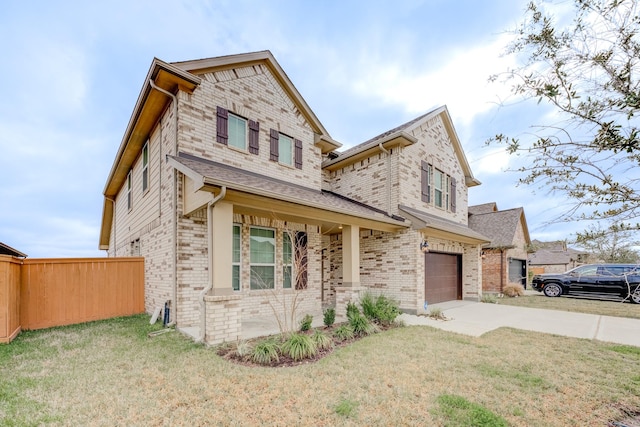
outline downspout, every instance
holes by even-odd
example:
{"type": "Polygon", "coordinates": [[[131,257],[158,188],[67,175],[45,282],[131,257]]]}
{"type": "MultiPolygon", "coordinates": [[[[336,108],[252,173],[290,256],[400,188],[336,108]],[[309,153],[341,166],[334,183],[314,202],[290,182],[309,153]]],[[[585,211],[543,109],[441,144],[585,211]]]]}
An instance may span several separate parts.
{"type": "Polygon", "coordinates": [[[383,145],[381,141],[378,145],[381,151],[382,151],[386,154],[388,159],[387,166],[388,175],[387,178],[388,207],[387,212],[390,217],[391,215],[391,160],[391,156],[389,151],[383,147],[383,145]]]}
{"type": "Polygon", "coordinates": [[[208,282],[206,287],[201,292],[199,296],[200,310],[200,335],[198,339],[199,342],[204,342],[206,333],[206,306],[204,298],[209,291],[213,288],[213,239],[213,209],[216,203],[226,196],[226,186],[223,186],[220,193],[209,202],[207,206],[207,220],[208,260],[208,282]]]}
{"type": "MultiPolygon", "coordinates": [[[[177,315],[177,287],[178,283],[177,278],[177,175],[174,171],[173,182],[173,204],[175,217],[172,222],[173,224],[173,245],[172,249],[173,265],[173,278],[172,301],[173,310],[172,319],[167,326],[172,326],[176,323],[177,315]]],[[[176,96],[172,93],[162,88],[158,87],[152,79],[149,79],[150,86],[154,89],[168,96],[173,100],[174,120],[174,155],[177,155],[178,145],[178,101],[176,96]]]]}
{"type": "Polygon", "coordinates": [[[504,287],[504,258],[505,254],[504,249],[500,249],[501,257],[500,256],[501,261],[500,274],[500,292],[502,292],[504,287]]]}

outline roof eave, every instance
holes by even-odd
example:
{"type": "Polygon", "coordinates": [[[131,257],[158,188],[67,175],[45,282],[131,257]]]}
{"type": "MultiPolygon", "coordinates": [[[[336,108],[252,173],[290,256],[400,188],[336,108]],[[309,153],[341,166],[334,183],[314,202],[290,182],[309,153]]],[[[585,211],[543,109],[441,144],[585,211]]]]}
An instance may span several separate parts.
{"type": "Polygon", "coordinates": [[[369,144],[362,146],[360,150],[349,153],[324,162],[321,168],[331,171],[340,169],[382,151],[381,146],[386,150],[400,146],[404,147],[412,145],[417,142],[417,138],[404,131],[398,131],[378,140],[373,141],[369,144]]]}

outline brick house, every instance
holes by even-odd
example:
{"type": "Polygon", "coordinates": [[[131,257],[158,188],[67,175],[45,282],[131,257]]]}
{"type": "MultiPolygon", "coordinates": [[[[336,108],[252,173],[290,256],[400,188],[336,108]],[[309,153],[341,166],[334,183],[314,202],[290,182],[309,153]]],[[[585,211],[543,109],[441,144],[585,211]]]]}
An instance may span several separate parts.
{"type": "Polygon", "coordinates": [[[533,252],[529,254],[528,261],[529,267],[535,274],[554,273],[563,273],[578,266],[591,262],[596,262],[591,260],[588,253],[574,249],[568,246],[566,241],[561,241],[543,242],[535,239],[532,243],[533,252]]]}
{"type": "Polygon", "coordinates": [[[528,275],[527,262],[527,257],[531,244],[527,223],[523,208],[517,208],[505,210],[498,210],[496,203],[487,203],[468,207],[469,219],[469,227],[478,232],[490,238],[492,242],[485,244],[482,248],[482,288],[484,292],[501,293],[507,284],[520,284],[526,288],[528,275]]]}
{"type": "Polygon", "coordinates": [[[244,321],[274,314],[274,300],[283,305],[297,304],[300,315],[320,313],[323,307],[334,306],[340,319],[348,301],[355,300],[363,288],[395,297],[405,312],[422,312],[425,300],[478,299],[481,293],[480,247],[487,239],[467,226],[467,188],[479,184],[472,174],[445,106],[341,153],[341,144],[333,140],[269,51],[173,63],[153,60],[105,186],[100,246],[111,256],[141,255],[145,257],[145,302],[148,313],[169,303],[172,322],[180,329],[195,328],[199,338],[210,344],[240,338],[244,321]]]}

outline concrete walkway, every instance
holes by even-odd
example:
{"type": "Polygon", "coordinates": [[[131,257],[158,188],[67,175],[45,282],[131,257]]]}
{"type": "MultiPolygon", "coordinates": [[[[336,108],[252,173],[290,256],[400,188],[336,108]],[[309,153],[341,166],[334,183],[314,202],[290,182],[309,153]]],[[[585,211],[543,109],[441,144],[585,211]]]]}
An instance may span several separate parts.
{"type": "Polygon", "coordinates": [[[589,339],[635,346],[640,347],[640,319],[633,319],[533,308],[518,307],[496,304],[461,301],[451,301],[443,303],[430,305],[428,309],[439,307],[447,320],[437,320],[424,316],[402,314],[399,318],[403,320],[406,325],[425,325],[452,332],[473,336],[478,336],[501,327],[510,327],[519,329],[572,337],[589,339]]]}

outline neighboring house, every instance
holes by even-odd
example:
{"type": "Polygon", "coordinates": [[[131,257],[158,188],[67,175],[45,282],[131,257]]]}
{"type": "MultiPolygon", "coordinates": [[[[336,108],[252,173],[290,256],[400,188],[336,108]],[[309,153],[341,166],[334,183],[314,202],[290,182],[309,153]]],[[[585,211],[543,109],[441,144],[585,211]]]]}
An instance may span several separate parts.
{"type": "Polygon", "coordinates": [[[25,258],[28,256],[27,255],[5,244],[1,242],[0,243],[0,255],[6,255],[21,258],[25,258]]]}
{"type": "Polygon", "coordinates": [[[496,203],[488,203],[469,207],[469,227],[476,231],[490,238],[492,242],[485,244],[482,248],[482,288],[484,292],[501,293],[506,285],[513,284],[522,284],[526,289],[527,279],[527,256],[531,243],[523,207],[505,210],[498,210],[496,203]]]}
{"type": "Polygon", "coordinates": [[[170,308],[171,322],[181,329],[192,328],[207,344],[239,339],[243,321],[270,315],[295,301],[299,314],[320,313],[323,307],[335,306],[338,316],[344,316],[346,304],[367,289],[397,298],[403,311],[424,312],[424,302],[463,299],[479,300],[481,293],[480,247],[489,240],[467,226],[467,188],[480,184],[471,173],[446,107],[441,107],[369,141],[342,152],[268,50],[253,53],[174,63],[153,59],[105,186],[100,245],[111,256],[141,255],[145,257],[145,302],[148,313],[166,305],[170,308]]]}
{"type": "Polygon", "coordinates": [[[535,240],[531,243],[534,251],[529,255],[528,260],[529,267],[535,274],[550,273],[562,273],[571,269],[589,262],[587,253],[568,247],[565,241],[560,241],[544,242],[535,240]]]}

